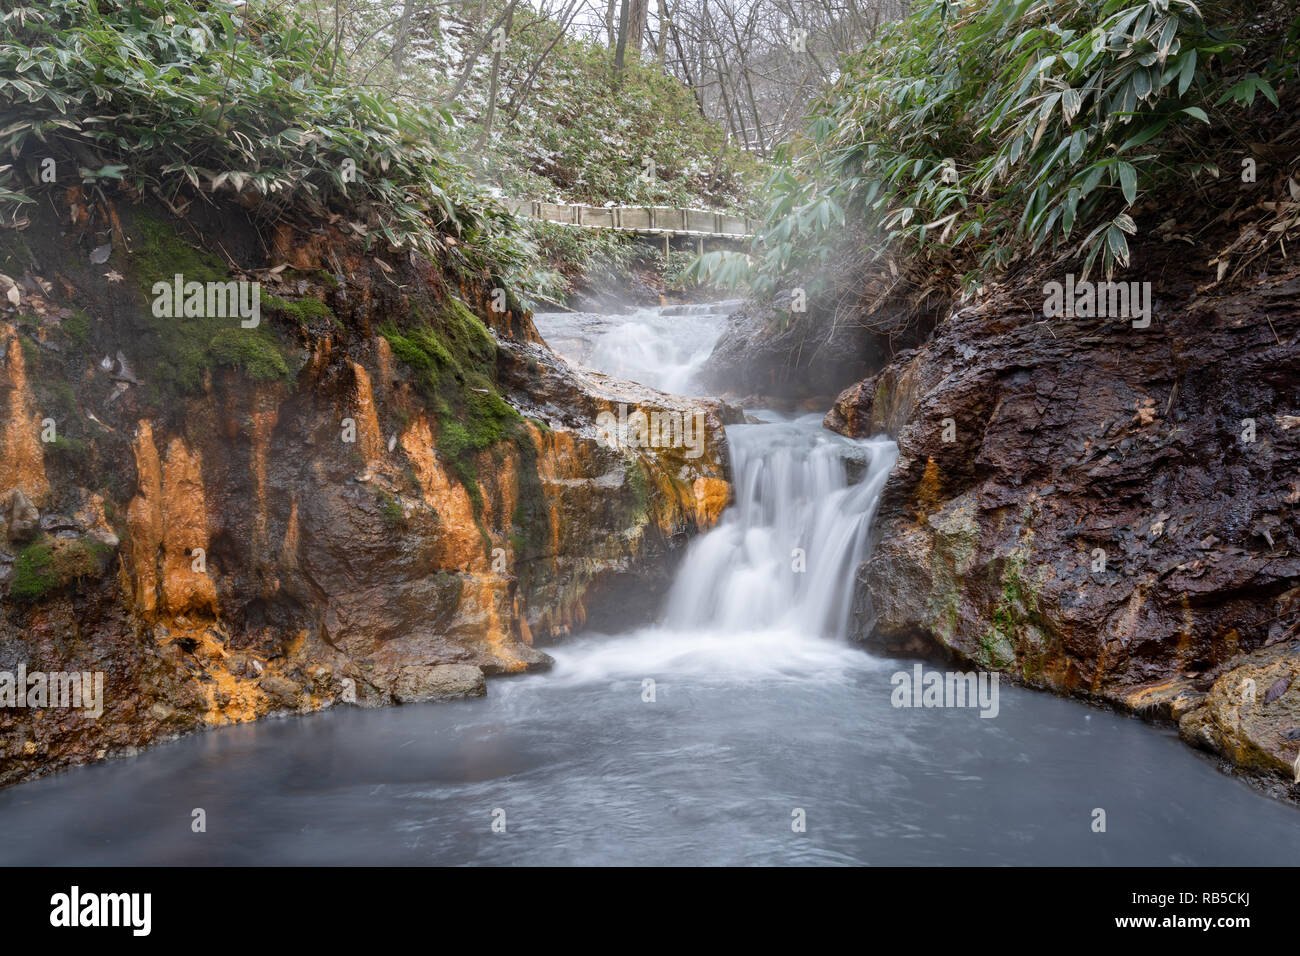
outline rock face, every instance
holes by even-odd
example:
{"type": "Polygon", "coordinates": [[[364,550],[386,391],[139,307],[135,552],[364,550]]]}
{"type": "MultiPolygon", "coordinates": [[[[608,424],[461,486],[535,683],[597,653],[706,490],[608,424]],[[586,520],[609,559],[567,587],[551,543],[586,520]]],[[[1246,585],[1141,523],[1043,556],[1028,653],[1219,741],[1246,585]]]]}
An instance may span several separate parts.
{"type": "Polygon", "coordinates": [[[281,228],[265,247],[250,222],[230,210],[182,235],[165,216],[125,205],[103,212],[123,233],[108,264],[89,266],[52,219],[25,232],[22,246],[0,252],[0,271],[22,274],[23,302],[0,317],[0,406],[22,412],[0,424],[0,469],[5,537],[0,547],[0,671],[84,671],[104,674],[104,713],[96,720],[74,709],[0,709],[0,784],[119,752],[188,730],[347,702],[364,706],[483,693],[482,676],[545,667],[550,659],[538,648],[592,619],[623,623],[652,612],[686,538],[714,522],[729,492],[722,408],[572,371],[543,345],[524,310],[489,308],[489,286],[450,281],[435,267],[392,252],[370,253],[328,228],[304,234],[281,228]],[[193,272],[201,234],[218,235],[242,276],[262,282],[262,340],[218,328],[189,343],[199,323],[150,323],[147,291],[154,273],[193,272]],[[603,440],[596,418],[617,405],[704,416],[702,455],[681,447],[616,447],[603,440]],[[182,362],[197,370],[187,379],[167,377],[182,362]],[[59,440],[41,437],[45,419],[54,419],[59,440]],[[63,516],[43,530],[32,513],[63,516]]]}
{"type": "MultiPolygon", "coordinates": [[[[827,315],[809,316],[792,310],[802,307],[794,295],[804,296],[801,290],[786,290],[769,305],[750,302],[732,315],[698,377],[711,393],[781,400],[823,399],[823,403],[847,384],[878,370],[894,351],[920,342],[932,324],[932,317],[900,308],[877,310],[871,330],[827,315]]],[[[809,305],[814,312],[818,296],[809,305]]]]}
{"type": "Polygon", "coordinates": [[[899,442],[900,460],[883,493],[875,529],[879,547],[859,572],[857,614],[859,630],[887,649],[943,653],[1009,674],[1029,685],[1111,702],[1145,714],[1181,721],[1183,736],[1280,785],[1291,784],[1300,736],[1289,737],[1300,686],[1281,682],[1292,670],[1300,634],[1300,274],[1266,276],[1230,294],[1195,288],[1192,275],[1180,286],[1158,284],[1150,328],[1136,329],[1123,319],[1052,319],[1033,313],[1045,276],[1031,277],[952,314],[925,344],[841,395],[825,424],[848,435],[892,432],[899,442]],[[1240,687],[1247,677],[1255,681],[1254,703],[1241,704],[1240,687]]]}

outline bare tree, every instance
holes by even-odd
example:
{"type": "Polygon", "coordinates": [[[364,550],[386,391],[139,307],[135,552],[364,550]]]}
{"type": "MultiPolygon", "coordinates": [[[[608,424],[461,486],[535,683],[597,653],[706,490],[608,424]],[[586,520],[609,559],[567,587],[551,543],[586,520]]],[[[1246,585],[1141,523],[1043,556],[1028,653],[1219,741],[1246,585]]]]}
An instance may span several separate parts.
{"type": "Polygon", "coordinates": [[[413,55],[424,63],[457,51],[451,62],[439,62],[440,75],[432,84],[443,103],[461,102],[480,125],[482,143],[499,121],[516,122],[542,82],[547,63],[565,39],[590,42],[610,52],[612,75],[618,81],[633,60],[642,60],[691,88],[699,114],[721,126],[731,142],[764,155],[799,130],[812,100],[838,77],[842,57],[857,51],[876,36],[882,23],[904,16],[911,0],[526,0],[290,0],[264,0],[297,3],[330,38],[329,55],[334,70],[343,60],[366,67],[352,82],[385,84],[414,101],[428,101],[430,89],[406,75],[413,55]],[[530,39],[510,55],[493,45],[505,33],[530,39]],[[450,47],[437,38],[445,34],[455,39],[450,47]]]}

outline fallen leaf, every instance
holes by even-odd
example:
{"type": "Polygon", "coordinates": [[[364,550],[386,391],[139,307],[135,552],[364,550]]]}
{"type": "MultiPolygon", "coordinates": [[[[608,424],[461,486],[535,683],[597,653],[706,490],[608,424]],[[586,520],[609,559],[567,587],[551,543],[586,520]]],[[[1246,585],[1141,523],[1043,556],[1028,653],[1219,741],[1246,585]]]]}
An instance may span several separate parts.
{"type": "Polygon", "coordinates": [[[1265,694],[1265,703],[1270,703],[1283,695],[1290,686],[1291,682],[1291,677],[1282,677],[1273,683],[1267,690],[1265,694]]]}

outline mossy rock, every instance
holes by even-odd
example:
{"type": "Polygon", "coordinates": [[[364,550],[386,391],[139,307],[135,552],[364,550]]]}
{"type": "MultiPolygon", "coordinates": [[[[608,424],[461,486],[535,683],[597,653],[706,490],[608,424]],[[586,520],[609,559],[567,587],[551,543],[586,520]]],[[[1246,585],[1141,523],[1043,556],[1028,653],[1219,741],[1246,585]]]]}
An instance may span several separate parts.
{"type": "Polygon", "coordinates": [[[96,578],[103,575],[113,548],[100,542],[83,539],[58,539],[42,538],[23,549],[18,555],[10,583],[9,596],[14,602],[29,604],[38,602],[73,582],[85,578],[96,578]]]}
{"type": "Polygon", "coordinates": [[[77,309],[60,323],[60,330],[69,341],[80,348],[84,348],[89,344],[90,326],[90,318],[84,311],[77,309]]]}
{"type": "Polygon", "coordinates": [[[391,531],[397,531],[405,528],[407,524],[407,517],[401,504],[389,494],[380,490],[377,494],[377,502],[380,514],[387,528],[391,531]]]}
{"type": "Polygon", "coordinates": [[[452,299],[441,308],[433,321],[421,321],[405,329],[389,322],[379,330],[393,352],[413,373],[413,384],[438,420],[437,450],[468,491],[477,513],[482,503],[473,456],[503,440],[523,433],[522,416],[501,397],[495,383],[496,344],[483,322],[462,303],[452,299]]]}
{"type": "MultiPolygon", "coordinates": [[[[390,322],[379,329],[395,356],[411,371],[411,383],[437,420],[437,453],[468,493],[476,518],[484,511],[476,463],[480,454],[509,441],[515,448],[515,486],[518,495],[512,511],[510,538],[526,568],[529,558],[543,553],[551,536],[551,520],[538,471],[536,448],[524,418],[502,398],[496,383],[497,344],[487,326],[462,301],[451,299],[439,305],[417,303],[412,309],[412,323],[402,328],[390,322]]],[[[486,548],[492,545],[486,530],[480,525],[486,548]]]]}

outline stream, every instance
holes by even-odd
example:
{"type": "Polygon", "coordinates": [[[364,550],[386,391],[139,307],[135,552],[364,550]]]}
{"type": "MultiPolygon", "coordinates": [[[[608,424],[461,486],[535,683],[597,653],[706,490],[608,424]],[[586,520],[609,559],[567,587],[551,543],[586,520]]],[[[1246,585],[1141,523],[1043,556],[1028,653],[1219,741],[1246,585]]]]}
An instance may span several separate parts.
{"type": "MultiPolygon", "coordinates": [[[[728,427],[737,498],[715,528],[691,542],[658,624],[614,635],[589,634],[548,650],[557,660],[552,672],[491,680],[485,699],[370,710],[341,707],[324,713],[226,728],[164,744],[133,758],[94,765],[0,791],[0,864],[989,864],[1034,865],[1291,864],[1300,848],[1297,811],[1262,796],[1180,742],[1174,730],[1006,684],[998,688],[996,716],[973,707],[894,707],[894,674],[912,674],[915,662],[875,657],[847,641],[853,570],[864,557],[870,520],[897,451],[886,437],[856,442],[821,429],[820,414],[795,417],[749,409],[759,423],[728,427]],[[192,809],[206,811],[207,832],[191,832],[192,809]],[[1105,832],[1093,832],[1097,809],[1105,810],[1105,832]]],[[[544,314],[536,317],[542,335],[569,360],[685,395],[725,322],[725,305],[639,309],[627,315],[544,314]]]]}

